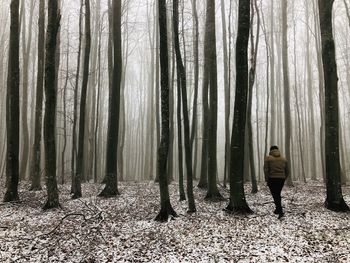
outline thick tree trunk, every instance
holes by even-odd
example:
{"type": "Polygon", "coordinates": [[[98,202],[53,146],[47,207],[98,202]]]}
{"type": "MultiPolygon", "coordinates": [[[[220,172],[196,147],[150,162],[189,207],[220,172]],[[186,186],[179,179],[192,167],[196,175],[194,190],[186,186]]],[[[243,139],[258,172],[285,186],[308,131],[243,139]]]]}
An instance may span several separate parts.
{"type": "Polygon", "coordinates": [[[246,202],[244,190],[244,154],[245,150],[244,147],[245,135],[248,88],[248,56],[247,51],[248,47],[250,23],[250,0],[239,0],[238,32],[236,46],[236,71],[237,75],[236,82],[236,90],[234,112],[234,117],[232,130],[231,149],[230,180],[230,202],[226,209],[228,212],[247,213],[251,213],[252,211],[246,202]]]}
{"type": "Polygon", "coordinates": [[[327,195],[325,204],[328,209],[335,211],[348,211],[350,210],[343,198],[341,184],[339,149],[339,124],[338,85],[337,66],[335,56],[335,45],[333,37],[332,20],[332,9],[334,1],[332,0],[318,0],[321,36],[322,46],[322,54],[324,74],[325,92],[325,105],[326,113],[325,132],[326,177],[326,181],[327,195]]]}
{"type": "Polygon", "coordinates": [[[161,206],[159,214],[155,218],[156,221],[165,222],[168,220],[169,216],[176,217],[177,215],[171,205],[167,180],[167,163],[169,147],[169,80],[168,57],[167,34],[167,25],[166,2],[165,0],[158,0],[159,17],[160,49],[161,82],[161,114],[162,118],[161,135],[161,140],[158,151],[158,172],[159,176],[160,198],[160,204],[161,206]]]}
{"type": "Polygon", "coordinates": [[[31,166],[31,185],[30,190],[36,191],[41,189],[41,171],[40,167],[41,159],[41,151],[42,129],[42,112],[43,96],[44,74],[44,67],[45,45],[45,0],[40,0],[39,7],[38,33],[38,63],[37,76],[36,95],[35,118],[35,123],[34,140],[32,157],[31,166]]]}
{"type": "Polygon", "coordinates": [[[122,57],[121,34],[121,0],[114,0],[112,4],[113,16],[113,73],[112,86],[110,86],[109,101],[109,106],[108,129],[107,134],[106,167],[106,183],[105,187],[99,195],[102,197],[111,197],[119,194],[118,190],[117,167],[116,163],[117,159],[117,154],[119,130],[120,101],[121,82],[122,74],[122,57]]]}
{"type": "Polygon", "coordinates": [[[48,0],[48,20],[46,40],[45,74],[45,105],[44,128],[45,159],[46,181],[48,198],[44,208],[45,209],[55,208],[60,206],[58,192],[56,174],[56,141],[55,137],[56,121],[56,106],[57,92],[54,85],[51,84],[56,82],[56,46],[57,36],[60,25],[60,15],[57,1],[53,0],[48,0]]]}
{"type": "Polygon", "coordinates": [[[18,163],[19,155],[19,81],[20,77],[19,64],[19,0],[12,0],[10,7],[11,20],[10,31],[9,50],[8,73],[7,87],[6,120],[7,139],[6,162],[6,183],[7,189],[4,198],[4,202],[15,201],[19,199],[18,192],[19,170],[19,161],[18,163]]]}

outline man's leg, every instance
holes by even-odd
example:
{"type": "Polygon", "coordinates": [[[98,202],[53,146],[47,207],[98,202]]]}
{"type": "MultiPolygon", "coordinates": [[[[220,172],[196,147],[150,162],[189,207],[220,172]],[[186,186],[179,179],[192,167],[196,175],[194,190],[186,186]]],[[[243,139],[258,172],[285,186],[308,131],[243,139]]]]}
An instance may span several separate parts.
{"type": "Polygon", "coordinates": [[[281,192],[284,185],[285,180],[283,179],[276,179],[276,197],[275,201],[277,213],[279,214],[283,214],[283,210],[281,202],[281,192]]]}
{"type": "Polygon", "coordinates": [[[275,204],[276,208],[275,212],[273,213],[279,213],[278,207],[278,203],[280,203],[280,201],[278,201],[278,188],[279,190],[278,182],[276,182],[276,179],[270,178],[269,177],[268,184],[269,188],[275,204]]]}

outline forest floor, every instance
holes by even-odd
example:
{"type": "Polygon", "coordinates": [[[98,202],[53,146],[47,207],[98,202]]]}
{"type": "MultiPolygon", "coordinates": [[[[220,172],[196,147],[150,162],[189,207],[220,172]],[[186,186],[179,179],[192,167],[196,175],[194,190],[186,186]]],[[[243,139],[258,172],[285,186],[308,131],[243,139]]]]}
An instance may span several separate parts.
{"type": "MultiPolygon", "coordinates": [[[[20,202],[7,204],[0,203],[0,262],[350,262],[350,213],[336,213],[326,210],[323,205],[325,194],[325,190],[321,183],[298,184],[292,188],[285,187],[283,191],[283,199],[286,215],[281,221],[272,212],[274,208],[271,197],[266,186],[261,184],[258,194],[250,194],[247,186],[247,201],[255,213],[247,216],[229,215],[222,210],[227,202],[212,203],[202,200],[206,193],[195,188],[196,203],[198,212],[190,215],[186,214],[187,201],[179,202],[176,183],[170,186],[172,203],[179,217],[166,223],[158,223],[153,220],[159,210],[159,194],[158,185],[153,183],[130,183],[120,183],[119,188],[121,195],[115,198],[107,199],[96,198],[96,194],[101,190],[101,185],[83,184],[83,198],[76,200],[70,200],[69,185],[60,186],[60,202],[63,208],[44,212],[41,208],[45,200],[45,191],[35,192],[27,191],[29,185],[21,185],[20,202]]],[[[350,188],[346,187],[342,189],[346,200],[350,205],[350,188]]],[[[228,197],[227,190],[221,189],[223,196],[228,197]]],[[[0,195],[3,196],[4,189],[0,188],[0,195]]]]}

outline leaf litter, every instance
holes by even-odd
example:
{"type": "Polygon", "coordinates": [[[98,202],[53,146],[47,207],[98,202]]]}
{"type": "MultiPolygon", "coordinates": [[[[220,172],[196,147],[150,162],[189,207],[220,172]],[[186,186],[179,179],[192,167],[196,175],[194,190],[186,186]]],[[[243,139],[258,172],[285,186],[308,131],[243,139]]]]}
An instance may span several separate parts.
{"type": "MultiPolygon", "coordinates": [[[[84,197],[77,200],[70,200],[70,185],[59,186],[61,208],[45,212],[41,209],[45,200],[45,190],[37,192],[27,192],[28,185],[20,185],[20,203],[0,203],[0,262],[163,262],[350,262],[350,213],[335,213],[324,208],[325,189],[321,183],[296,184],[293,188],[285,187],[283,191],[283,203],[286,215],[281,221],[273,214],[274,206],[267,187],[261,183],[258,194],[250,194],[250,185],[246,186],[247,200],[255,214],[245,216],[228,214],[224,211],[227,201],[213,203],[204,200],[205,192],[196,188],[195,193],[197,212],[193,214],[187,214],[187,201],[179,201],[177,184],[170,185],[170,191],[172,204],[179,217],[164,223],[158,223],[153,220],[159,210],[159,184],[149,183],[121,182],[119,188],[121,195],[114,198],[106,199],[95,197],[102,187],[95,184],[83,184],[84,197]]],[[[343,187],[344,198],[350,204],[349,187],[343,187]]],[[[221,192],[228,198],[228,189],[220,188],[221,192]]],[[[4,188],[0,192],[3,197],[4,188]]]]}

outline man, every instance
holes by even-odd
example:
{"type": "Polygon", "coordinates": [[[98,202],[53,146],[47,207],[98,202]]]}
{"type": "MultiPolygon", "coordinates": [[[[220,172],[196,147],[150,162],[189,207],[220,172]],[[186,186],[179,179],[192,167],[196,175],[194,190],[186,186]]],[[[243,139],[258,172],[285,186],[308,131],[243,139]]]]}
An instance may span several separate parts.
{"type": "Polygon", "coordinates": [[[281,192],[284,185],[285,180],[289,174],[288,167],[288,163],[286,159],[281,155],[279,150],[277,146],[271,146],[269,156],[265,157],[264,164],[264,171],[265,179],[273,197],[276,208],[274,213],[279,215],[278,219],[283,218],[284,214],[281,203],[281,192]]]}

